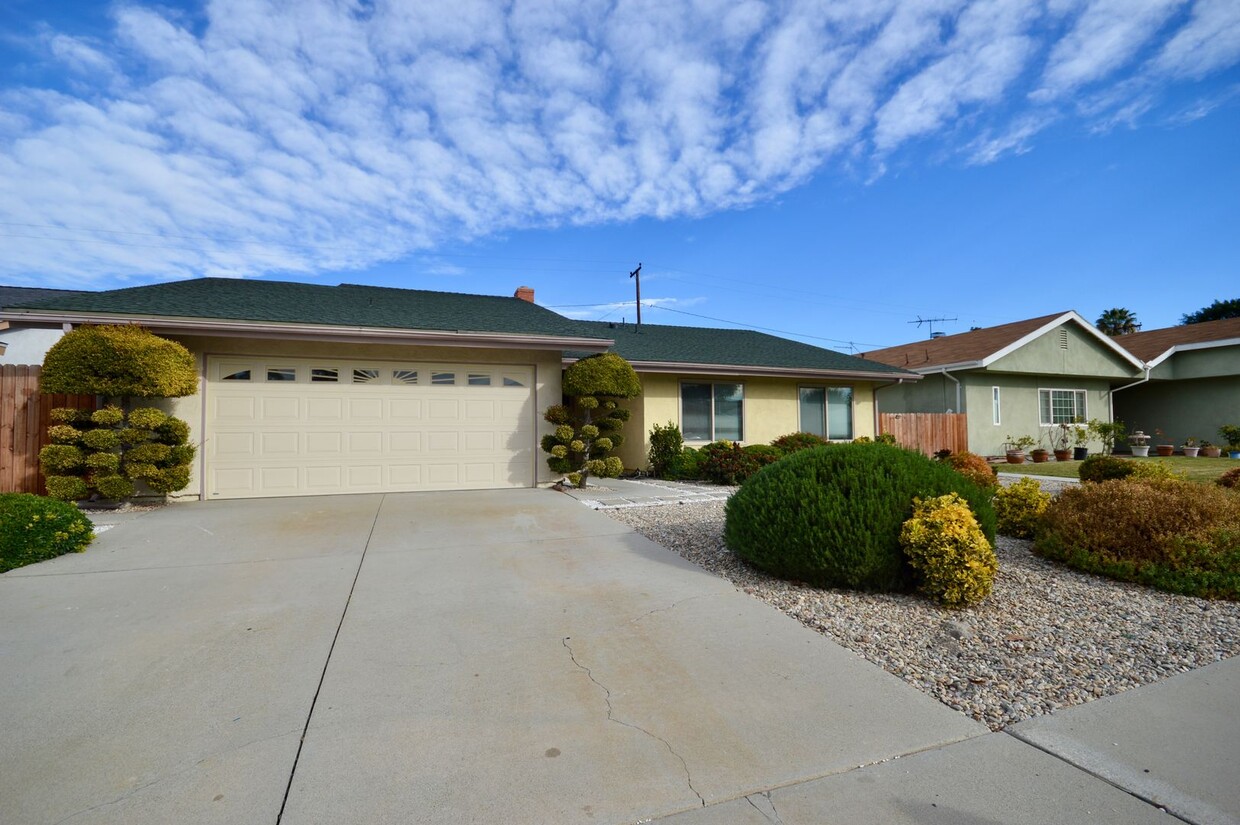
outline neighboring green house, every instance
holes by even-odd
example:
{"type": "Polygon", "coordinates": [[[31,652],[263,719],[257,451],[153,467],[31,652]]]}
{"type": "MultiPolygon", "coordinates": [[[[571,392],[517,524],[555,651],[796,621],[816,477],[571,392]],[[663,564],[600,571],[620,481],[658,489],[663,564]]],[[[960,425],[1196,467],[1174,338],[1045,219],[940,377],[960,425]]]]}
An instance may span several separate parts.
{"type": "Polygon", "coordinates": [[[1115,395],[1115,415],[1128,425],[1129,430],[1140,429],[1153,436],[1158,429],[1166,435],[1157,442],[1180,446],[1190,437],[1220,444],[1219,427],[1225,424],[1240,425],[1240,317],[1147,331],[1117,337],[1115,341],[1150,366],[1149,380],[1133,386],[1115,395]]]}
{"type": "Polygon", "coordinates": [[[879,388],[877,399],[879,413],[967,413],[969,450],[985,455],[1001,455],[1007,436],[1030,436],[1049,448],[1049,437],[1058,424],[1083,419],[1113,420],[1112,394],[1144,376],[1143,361],[1097,330],[1077,312],[1069,311],[953,335],[939,335],[926,340],[864,353],[862,357],[921,374],[923,381],[879,388]]]}
{"type": "Polygon", "coordinates": [[[628,467],[646,467],[648,431],[655,423],[677,422],[691,445],[722,438],[758,444],[790,432],[807,429],[841,441],[875,433],[874,387],[894,382],[920,380],[915,373],[756,332],[652,325],[631,326],[571,320],[534,304],[534,291],[524,286],[508,297],[344,285],[337,286],[235,279],[197,279],[100,292],[6,293],[0,323],[10,325],[4,334],[47,334],[42,349],[27,349],[26,363],[37,363],[60,332],[77,324],[138,324],[183,344],[196,356],[201,392],[160,404],[191,425],[191,440],[200,446],[191,485],[180,495],[212,499],[370,492],[528,487],[556,480],[537,445],[550,429],[541,412],[562,400],[562,366],[582,355],[614,349],[632,362],[643,380],[645,394],[628,405],[634,411],[620,455],[628,467]]]}
{"type": "MultiPolygon", "coordinates": [[[[836,441],[876,435],[878,421],[873,397],[877,388],[901,382],[917,382],[921,377],[910,371],[755,331],[662,325],[578,321],[582,336],[613,339],[613,350],[631,363],[644,384],[642,396],[624,404],[633,411],[624,431],[626,441],[617,453],[628,467],[646,468],[652,426],[677,423],[688,446],[701,446],[713,440],[723,439],[760,445],[786,434],[804,430],[836,441]]],[[[566,365],[587,353],[568,352],[565,356],[566,365]]]]}

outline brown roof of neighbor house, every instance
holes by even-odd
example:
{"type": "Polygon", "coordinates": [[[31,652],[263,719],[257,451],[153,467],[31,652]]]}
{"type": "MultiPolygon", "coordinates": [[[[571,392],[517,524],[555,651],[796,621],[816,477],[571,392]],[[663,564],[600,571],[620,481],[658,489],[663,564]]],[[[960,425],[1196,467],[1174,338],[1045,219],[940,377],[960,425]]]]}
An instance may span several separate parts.
{"type": "Polygon", "coordinates": [[[1145,361],[1150,361],[1176,345],[1201,343],[1240,338],[1240,317],[1221,320],[1182,325],[1118,336],[1114,340],[1134,355],[1145,361]]]}
{"type": "Polygon", "coordinates": [[[914,369],[980,361],[1067,313],[1061,312],[1015,322],[863,353],[861,357],[904,369],[914,369]]]}

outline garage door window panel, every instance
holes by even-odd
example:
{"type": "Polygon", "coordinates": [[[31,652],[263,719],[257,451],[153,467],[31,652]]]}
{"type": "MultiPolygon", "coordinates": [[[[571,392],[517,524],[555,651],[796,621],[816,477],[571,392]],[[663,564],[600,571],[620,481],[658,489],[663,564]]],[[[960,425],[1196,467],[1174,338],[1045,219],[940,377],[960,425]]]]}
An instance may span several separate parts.
{"type": "Polygon", "coordinates": [[[296,368],[288,367],[268,367],[266,374],[266,380],[269,382],[295,382],[297,379],[297,372],[296,368]]]}

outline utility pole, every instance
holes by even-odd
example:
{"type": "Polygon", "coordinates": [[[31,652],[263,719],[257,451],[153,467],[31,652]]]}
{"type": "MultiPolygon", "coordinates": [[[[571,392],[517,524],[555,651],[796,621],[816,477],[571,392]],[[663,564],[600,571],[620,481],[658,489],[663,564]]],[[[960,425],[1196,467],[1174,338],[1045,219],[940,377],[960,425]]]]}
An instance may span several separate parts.
{"type": "Polygon", "coordinates": [[[642,264],[639,262],[636,269],[629,274],[629,278],[635,278],[636,292],[637,318],[637,326],[640,327],[641,323],[641,307],[640,284],[640,275],[642,264]]]}

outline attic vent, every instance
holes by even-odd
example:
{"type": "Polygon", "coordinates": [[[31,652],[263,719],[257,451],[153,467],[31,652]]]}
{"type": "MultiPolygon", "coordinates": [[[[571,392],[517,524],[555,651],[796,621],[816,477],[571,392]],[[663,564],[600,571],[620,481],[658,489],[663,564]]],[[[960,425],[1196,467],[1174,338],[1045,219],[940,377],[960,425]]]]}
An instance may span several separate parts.
{"type": "Polygon", "coordinates": [[[1066,328],[1062,328],[1058,330],[1059,340],[1059,348],[1067,351],[1069,338],[1066,328]]]}

